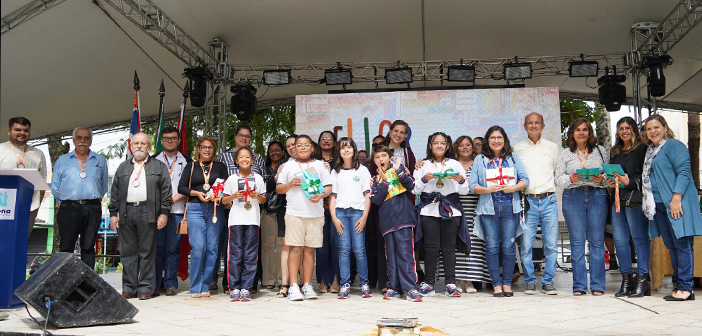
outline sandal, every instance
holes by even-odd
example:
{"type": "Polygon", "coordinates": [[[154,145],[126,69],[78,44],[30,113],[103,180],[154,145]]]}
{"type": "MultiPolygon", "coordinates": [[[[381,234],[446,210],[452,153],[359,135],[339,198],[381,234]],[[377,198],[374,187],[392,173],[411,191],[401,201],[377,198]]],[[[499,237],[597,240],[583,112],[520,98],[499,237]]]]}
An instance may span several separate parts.
{"type": "Polygon", "coordinates": [[[265,289],[270,290],[272,290],[276,287],[273,285],[267,285],[266,284],[265,289]]]}
{"type": "Polygon", "coordinates": [[[276,297],[279,298],[286,298],[288,295],[289,286],[287,285],[282,285],[280,286],[280,290],[278,293],[276,297]]]}
{"type": "Polygon", "coordinates": [[[214,291],[218,290],[218,286],[216,282],[215,284],[214,282],[210,285],[209,290],[214,290],[214,291]]]}
{"type": "Polygon", "coordinates": [[[192,295],[191,293],[191,298],[200,298],[202,297],[200,293],[193,293],[192,295]]]}
{"type": "Polygon", "coordinates": [[[593,292],[592,290],[592,295],[595,296],[603,296],[604,294],[604,292],[603,291],[595,290],[593,292]]]}
{"type": "Polygon", "coordinates": [[[211,297],[211,296],[210,292],[202,292],[201,294],[200,292],[200,297],[211,297]]]}
{"type": "Polygon", "coordinates": [[[574,291],[573,294],[575,296],[582,296],[586,294],[586,292],[584,291],[574,291]]]}

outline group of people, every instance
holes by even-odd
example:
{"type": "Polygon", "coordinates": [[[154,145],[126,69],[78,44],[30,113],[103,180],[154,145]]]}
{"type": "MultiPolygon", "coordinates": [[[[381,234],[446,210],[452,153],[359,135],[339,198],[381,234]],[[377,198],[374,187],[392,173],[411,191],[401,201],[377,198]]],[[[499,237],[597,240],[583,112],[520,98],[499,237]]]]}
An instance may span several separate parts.
{"type": "MultiPolygon", "coordinates": [[[[224,257],[223,289],[231,301],[250,301],[260,285],[269,290],[281,288],[277,296],[294,301],[317,298],[318,292],[336,291],[338,299],[349,299],[354,280],[358,275],[361,298],[372,297],[371,287],[381,290],[384,300],[402,296],[415,303],[435,294],[437,276],[445,277],[445,296],[460,297],[462,293],[475,293],[484,281],[492,286],[494,297],[511,297],[518,239],[527,294],[536,294],[537,282],[532,257],[533,242],[541,225],[545,261],[540,292],[551,295],[558,294],[553,282],[557,264],[558,215],[556,187],[563,188],[562,207],[569,233],[573,274],[573,295],[603,295],[605,291],[604,232],[609,213],[622,275],[621,289],[614,296],[642,297],[650,294],[649,273],[650,239],[662,235],[671,257],[675,290],[664,298],[669,301],[693,300],[693,236],[702,235],[702,217],[692,177],[689,154],[683,143],[677,140],[662,116],[654,114],[641,124],[642,134],[633,118],[625,117],[618,121],[615,145],[609,150],[598,145],[590,122],[582,117],[569,126],[566,149],[541,137],[545,122],[538,112],[525,116],[524,125],[528,138],[512,146],[503,127],[491,126],[480,139],[462,135],[455,140],[441,131],[428,136],[425,157],[418,160],[406,140],[410,125],[397,119],[386,136],[375,137],[371,154],[359,149],[353,139],[324,130],[315,143],[308,135],[290,135],[283,144],[275,140],[268,145],[265,158],[250,149],[252,129],[245,125],[235,129],[236,147],[217,156],[215,140],[205,135],[197,141],[193,159],[178,152],[180,138],[177,128],[165,127],[159,140],[165,150],[149,157],[150,139],[144,132],[134,135],[129,145],[133,158],[122,163],[113,177],[110,199],[110,226],[120,235],[124,298],[148,299],[155,295],[177,295],[180,236],[176,226],[187,223],[190,252],[190,295],[194,298],[209,297],[212,290],[217,290],[221,261],[224,257]],[[619,164],[623,171],[604,173],[603,169],[606,164],[619,164]],[[634,241],[637,262],[635,272],[632,268],[630,238],[634,241]],[[316,265],[317,291],[311,283],[316,265]],[[586,241],[589,246],[589,267],[586,267],[586,241]]],[[[81,126],[72,132],[76,150],[60,157],[54,166],[52,193],[61,203],[57,220],[61,234],[61,251],[72,252],[78,236],[81,240],[81,258],[91,267],[94,263],[93,244],[100,220],[100,202],[108,187],[106,159],[90,150],[92,131],[81,126]]],[[[16,157],[16,167],[27,167],[33,151],[26,143],[30,125],[25,118],[10,118],[10,143],[0,145],[0,151],[16,154],[0,158],[2,166],[16,157]]]]}

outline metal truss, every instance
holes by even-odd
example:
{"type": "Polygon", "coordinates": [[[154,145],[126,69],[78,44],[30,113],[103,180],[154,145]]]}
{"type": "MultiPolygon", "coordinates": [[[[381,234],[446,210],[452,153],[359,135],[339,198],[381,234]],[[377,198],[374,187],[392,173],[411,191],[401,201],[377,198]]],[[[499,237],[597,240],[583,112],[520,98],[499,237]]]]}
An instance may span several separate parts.
{"type": "Polygon", "coordinates": [[[216,63],[216,58],[209,50],[201,45],[196,41],[158,7],[154,4],[152,0],[100,0],[107,3],[114,8],[121,14],[169,51],[189,67],[195,67],[201,65],[208,65],[216,63]]]}
{"type": "Polygon", "coordinates": [[[34,0],[12,12],[1,19],[0,30],[0,35],[3,35],[13,29],[51,8],[66,1],[64,0],[34,0]]]}
{"type": "MultiPolygon", "coordinates": [[[[262,74],[263,70],[282,69],[291,70],[292,78],[292,83],[321,84],[325,70],[335,68],[340,64],[343,68],[352,70],[354,83],[370,82],[375,83],[384,82],[385,68],[407,67],[412,68],[415,80],[422,81],[442,81],[447,79],[446,67],[453,65],[471,65],[475,67],[475,80],[483,79],[504,80],[503,69],[504,65],[515,62],[515,58],[493,58],[491,59],[475,59],[392,62],[342,63],[284,64],[254,65],[245,64],[239,65],[231,65],[234,81],[258,83],[262,85],[262,74]]],[[[581,61],[581,55],[567,55],[565,56],[542,56],[518,57],[519,63],[531,63],[533,72],[532,77],[546,76],[568,75],[569,62],[574,61],[581,61]]],[[[625,72],[629,69],[626,53],[612,53],[610,54],[593,54],[583,55],[582,59],[589,61],[599,61],[602,65],[615,66],[625,72]]],[[[603,66],[600,72],[604,74],[603,66]]]]}

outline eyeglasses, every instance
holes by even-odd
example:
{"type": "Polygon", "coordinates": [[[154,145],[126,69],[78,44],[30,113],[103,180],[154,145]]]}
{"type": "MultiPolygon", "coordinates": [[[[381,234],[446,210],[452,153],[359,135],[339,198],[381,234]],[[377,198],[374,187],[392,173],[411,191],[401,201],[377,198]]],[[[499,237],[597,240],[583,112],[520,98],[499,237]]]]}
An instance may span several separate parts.
{"type": "Polygon", "coordinates": [[[432,145],[435,146],[446,146],[447,144],[447,142],[432,142],[432,145]]]}
{"type": "Polygon", "coordinates": [[[240,133],[235,136],[245,139],[250,139],[253,137],[250,135],[248,135],[240,133]]]}
{"type": "Polygon", "coordinates": [[[162,140],[167,142],[171,142],[179,140],[178,139],[178,137],[162,137],[162,140]]]}
{"type": "Polygon", "coordinates": [[[309,144],[299,144],[295,145],[296,148],[301,149],[305,148],[309,148],[313,145],[309,144]]]}
{"type": "Polygon", "coordinates": [[[330,137],[324,137],[319,139],[321,140],[319,141],[331,141],[334,139],[330,137]]]}
{"type": "Polygon", "coordinates": [[[504,139],[504,137],[500,136],[493,136],[495,137],[490,137],[489,140],[492,141],[503,141],[504,139]]]}
{"type": "Polygon", "coordinates": [[[358,159],[364,160],[368,158],[367,156],[358,156],[358,159]]]}
{"type": "Polygon", "coordinates": [[[216,148],[213,146],[205,146],[201,145],[199,146],[201,150],[206,151],[212,151],[216,148]]]}

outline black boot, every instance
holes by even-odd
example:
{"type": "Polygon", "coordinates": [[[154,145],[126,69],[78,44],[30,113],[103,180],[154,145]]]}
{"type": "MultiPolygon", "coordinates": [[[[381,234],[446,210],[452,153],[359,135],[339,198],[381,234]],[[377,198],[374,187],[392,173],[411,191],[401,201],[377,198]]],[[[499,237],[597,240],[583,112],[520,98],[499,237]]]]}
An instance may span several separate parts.
{"type": "Polygon", "coordinates": [[[648,280],[648,274],[635,274],[635,286],[632,290],[628,297],[637,297],[650,296],[651,294],[650,284],[648,280]]]}
{"type": "Polygon", "coordinates": [[[628,296],[633,289],[634,285],[634,276],[631,274],[626,274],[622,273],[622,281],[621,286],[618,292],[616,294],[615,292],[615,297],[619,297],[628,296]]]}
{"type": "Polygon", "coordinates": [[[612,254],[611,256],[610,254],[610,266],[609,270],[613,271],[615,270],[619,270],[619,269],[617,261],[616,255],[612,254]]]}

